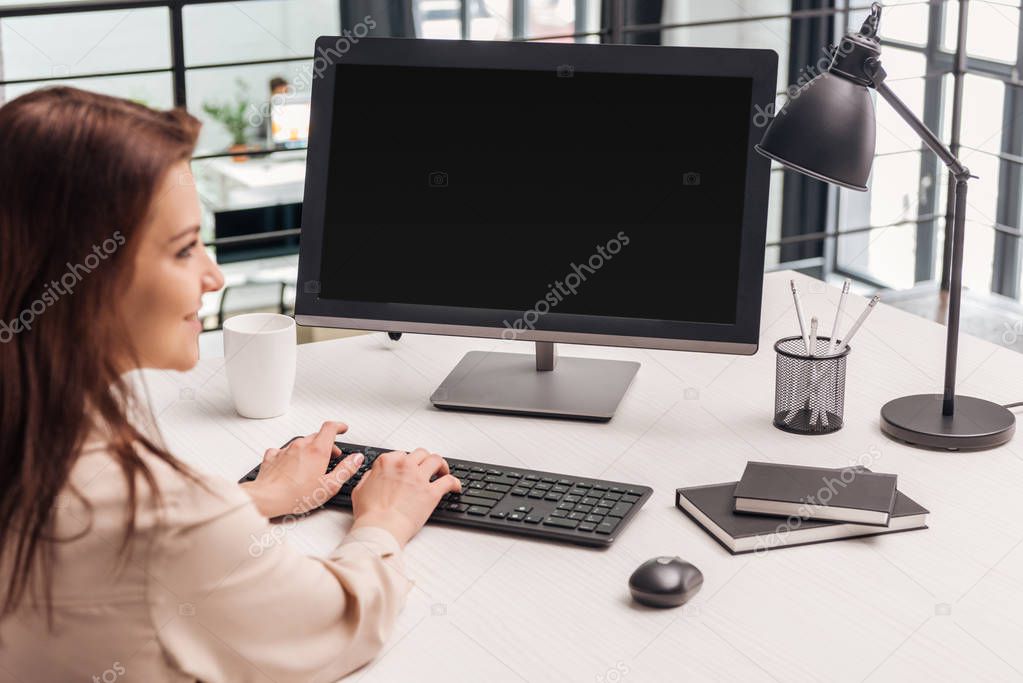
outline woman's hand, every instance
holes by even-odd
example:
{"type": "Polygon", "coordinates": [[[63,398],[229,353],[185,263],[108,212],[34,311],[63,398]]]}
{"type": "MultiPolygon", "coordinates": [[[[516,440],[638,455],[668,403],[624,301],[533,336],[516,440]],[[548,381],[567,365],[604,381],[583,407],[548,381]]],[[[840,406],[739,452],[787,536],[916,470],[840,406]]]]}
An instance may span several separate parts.
{"type": "Polygon", "coordinates": [[[341,455],[334,442],[336,436],[347,431],[348,427],[343,422],[324,422],[318,433],[296,439],[282,449],[268,449],[265,454],[256,479],[241,485],[253,499],[261,513],[270,518],[288,514],[300,514],[320,506],[336,494],[344,483],[354,475],[364,460],[363,454],[353,454],[343,460],[329,473],[325,474],[331,455],[341,455]]]}
{"type": "Polygon", "coordinates": [[[352,497],[355,520],[352,529],[367,526],[381,527],[391,532],[403,547],[424,524],[444,494],[461,491],[461,482],[451,474],[447,462],[440,456],[420,448],[412,452],[388,452],[379,456],[354,489],[352,497]],[[429,481],[434,474],[439,475],[435,481],[429,481]]]}

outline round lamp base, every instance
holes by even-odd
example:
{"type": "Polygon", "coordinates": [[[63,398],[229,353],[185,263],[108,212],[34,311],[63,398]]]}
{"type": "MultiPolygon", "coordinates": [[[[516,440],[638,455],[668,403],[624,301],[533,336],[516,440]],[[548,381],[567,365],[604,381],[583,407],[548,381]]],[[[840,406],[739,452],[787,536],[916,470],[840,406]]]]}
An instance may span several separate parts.
{"type": "Polygon", "coordinates": [[[917,446],[936,449],[957,450],[986,449],[999,446],[1011,440],[1015,430],[1015,414],[999,404],[973,397],[957,395],[955,399],[955,414],[951,416],[942,415],[942,394],[924,394],[902,397],[889,402],[881,408],[881,430],[892,438],[917,446]]]}

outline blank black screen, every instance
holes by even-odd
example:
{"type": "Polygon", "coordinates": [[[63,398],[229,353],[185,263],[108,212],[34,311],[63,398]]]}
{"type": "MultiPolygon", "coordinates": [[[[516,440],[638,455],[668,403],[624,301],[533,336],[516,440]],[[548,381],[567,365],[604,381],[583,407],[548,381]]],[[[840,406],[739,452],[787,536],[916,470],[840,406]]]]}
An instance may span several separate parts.
{"type": "Polygon", "coordinates": [[[343,64],[337,66],[326,198],[320,296],[329,299],[529,311],[545,300],[556,313],[731,324],[735,322],[752,82],[749,78],[390,66],[343,64]]]}

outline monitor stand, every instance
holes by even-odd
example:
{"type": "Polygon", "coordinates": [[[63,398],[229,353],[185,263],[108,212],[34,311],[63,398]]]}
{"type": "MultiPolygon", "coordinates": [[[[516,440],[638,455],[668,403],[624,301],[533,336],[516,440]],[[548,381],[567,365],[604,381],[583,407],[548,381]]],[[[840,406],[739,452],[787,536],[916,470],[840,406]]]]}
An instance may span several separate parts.
{"type": "Polygon", "coordinates": [[[610,420],[640,366],[639,362],[568,357],[559,359],[553,342],[536,342],[535,357],[525,354],[474,351],[467,353],[432,395],[430,400],[437,408],[541,416],[600,421],[610,420]]]}

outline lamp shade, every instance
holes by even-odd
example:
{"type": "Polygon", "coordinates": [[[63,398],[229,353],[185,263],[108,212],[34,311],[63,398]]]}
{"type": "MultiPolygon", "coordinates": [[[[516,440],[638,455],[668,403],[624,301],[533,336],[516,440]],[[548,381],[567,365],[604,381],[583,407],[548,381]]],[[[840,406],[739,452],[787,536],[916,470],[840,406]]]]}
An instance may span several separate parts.
{"type": "Polygon", "coordinates": [[[875,114],[873,102],[867,87],[835,72],[824,72],[807,83],[784,106],[772,120],[757,148],[758,152],[792,169],[823,181],[864,192],[875,152],[875,114]]]}

